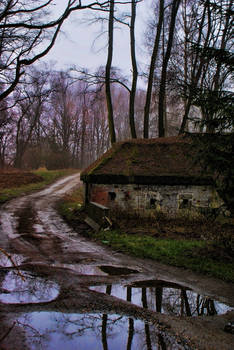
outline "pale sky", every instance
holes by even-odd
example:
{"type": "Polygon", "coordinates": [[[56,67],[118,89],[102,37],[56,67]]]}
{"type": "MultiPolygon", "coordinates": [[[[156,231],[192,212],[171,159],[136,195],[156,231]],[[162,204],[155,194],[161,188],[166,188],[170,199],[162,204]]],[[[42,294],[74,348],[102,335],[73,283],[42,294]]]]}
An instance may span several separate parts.
{"type": "MultiPolygon", "coordinates": [[[[66,69],[73,65],[79,67],[92,69],[93,71],[101,65],[105,65],[106,61],[106,51],[105,47],[107,38],[107,33],[95,40],[95,39],[100,33],[101,26],[98,24],[89,25],[82,23],[88,16],[87,12],[81,10],[73,13],[63,26],[62,31],[59,36],[55,45],[43,61],[57,61],[55,68],[60,69],[66,69]]],[[[114,34],[114,49],[113,66],[123,69],[126,77],[131,74],[131,64],[129,52],[129,29],[125,26],[121,26],[121,29],[117,29],[114,34]]],[[[139,66],[139,71],[147,63],[147,59],[144,53],[146,50],[143,44],[144,38],[145,24],[151,0],[143,0],[137,7],[137,25],[136,29],[137,51],[137,58],[139,66]]],[[[104,25],[104,29],[106,29],[107,25],[104,25]]]]}

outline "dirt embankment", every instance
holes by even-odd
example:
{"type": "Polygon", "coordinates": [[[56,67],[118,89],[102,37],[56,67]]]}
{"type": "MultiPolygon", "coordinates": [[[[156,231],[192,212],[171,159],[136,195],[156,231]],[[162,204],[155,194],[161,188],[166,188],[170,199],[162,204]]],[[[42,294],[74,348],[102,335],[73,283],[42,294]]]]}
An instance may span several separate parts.
{"type": "Polygon", "coordinates": [[[12,171],[1,171],[0,174],[0,189],[13,188],[20,187],[20,186],[43,181],[43,178],[40,176],[30,172],[12,171]]]}

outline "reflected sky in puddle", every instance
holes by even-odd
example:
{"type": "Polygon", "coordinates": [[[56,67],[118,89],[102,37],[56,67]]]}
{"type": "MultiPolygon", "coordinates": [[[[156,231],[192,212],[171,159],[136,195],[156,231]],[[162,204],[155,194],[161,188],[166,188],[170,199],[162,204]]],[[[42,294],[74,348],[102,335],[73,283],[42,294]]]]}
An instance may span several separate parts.
{"type": "Polygon", "coordinates": [[[78,264],[80,265],[74,264],[60,264],[59,266],[63,267],[64,268],[72,268],[77,274],[84,275],[92,275],[99,276],[97,275],[104,276],[108,274],[104,272],[99,269],[100,268],[94,265],[86,265],[78,264]]]}
{"type": "Polygon", "coordinates": [[[30,350],[110,350],[155,350],[159,349],[168,350],[179,350],[184,348],[168,337],[165,340],[162,335],[158,333],[156,328],[139,320],[134,320],[120,315],[92,314],[64,314],[56,312],[32,312],[21,316],[18,320],[18,324],[23,327],[27,334],[27,340],[30,350]]]}
{"type": "MultiPolygon", "coordinates": [[[[46,305],[44,311],[34,311],[30,308],[22,309],[22,313],[16,317],[12,315],[16,324],[23,330],[30,350],[185,350],[190,348],[177,343],[170,335],[161,333],[157,327],[139,320],[115,314],[108,315],[103,313],[93,313],[74,313],[77,309],[72,305],[72,313],[69,313],[69,298],[64,305],[62,300],[61,310],[57,304],[51,307],[57,307],[49,312],[46,305]],[[60,312],[65,304],[65,312],[60,312]]],[[[119,284],[95,286],[90,289],[126,300],[147,309],[167,314],[193,316],[222,314],[232,309],[228,306],[200,295],[180,285],[164,281],[152,280],[148,281],[140,281],[124,286],[119,284]]],[[[47,302],[56,298],[59,293],[59,286],[54,282],[23,271],[24,281],[17,270],[6,271],[5,268],[0,275],[0,302],[5,303],[30,303],[47,302]]],[[[105,303],[100,305],[99,311],[105,309],[105,303]]],[[[86,312],[84,308],[79,312],[86,312]]]]}
{"type": "Polygon", "coordinates": [[[90,287],[91,290],[112,295],[121,299],[130,301],[134,304],[151,310],[170,315],[185,316],[191,316],[210,315],[223,314],[230,310],[234,309],[220,302],[212,300],[211,298],[200,295],[191,290],[187,290],[183,287],[179,288],[177,284],[175,288],[171,287],[172,283],[170,283],[170,287],[166,287],[164,282],[163,286],[159,284],[155,287],[145,287],[146,283],[144,283],[144,287],[128,287],[119,285],[90,287]]]}
{"type": "Polygon", "coordinates": [[[59,288],[57,284],[51,281],[38,277],[36,277],[25,272],[21,272],[24,278],[24,281],[20,275],[18,271],[9,271],[4,278],[1,284],[0,295],[0,301],[4,303],[30,303],[43,302],[50,301],[57,297],[59,292],[59,288]]]}
{"type": "Polygon", "coordinates": [[[1,252],[0,257],[0,267],[11,267],[15,265],[19,265],[23,262],[25,258],[23,256],[15,254],[10,254],[7,252],[1,252]]]}

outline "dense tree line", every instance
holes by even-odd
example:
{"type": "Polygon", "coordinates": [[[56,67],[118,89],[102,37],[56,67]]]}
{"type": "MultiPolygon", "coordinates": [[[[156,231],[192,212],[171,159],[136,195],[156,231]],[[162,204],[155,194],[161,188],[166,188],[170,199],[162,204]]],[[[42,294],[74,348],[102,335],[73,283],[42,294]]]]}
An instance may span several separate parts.
{"type": "Polygon", "coordinates": [[[233,0],[161,0],[152,4],[148,23],[144,33],[145,48],[148,53],[148,62],[141,72],[137,53],[135,24],[138,17],[138,7],[140,0],[122,1],[85,2],[70,0],[58,16],[54,19],[51,11],[54,0],[38,1],[37,6],[33,1],[3,0],[0,6],[0,167],[9,164],[19,168],[24,167],[33,168],[44,165],[49,168],[64,167],[84,167],[94,160],[110,147],[111,143],[128,138],[159,137],[182,134],[186,132],[213,133],[233,133],[233,118],[232,111],[233,95],[229,90],[231,85],[233,61],[232,46],[232,26],[233,0]],[[73,67],[67,71],[54,71],[47,67],[35,66],[35,62],[47,54],[54,44],[62,25],[72,12],[85,9],[94,10],[95,14],[99,21],[107,28],[107,56],[105,65],[93,71],[73,67]],[[129,30],[129,50],[131,62],[131,77],[126,78],[117,67],[112,67],[112,58],[115,51],[115,42],[114,37],[117,24],[129,30]],[[147,89],[136,89],[139,75],[144,76],[147,89]]]}
{"type": "MultiPolygon", "coordinates": [[[[75,81],[70,77],[69,72],[58,71],[42,68],[38,69],[30,68],[23,84],[19,84],[12,95],[7,100],[7,105],[1,105],[3,119],[1,125],[0,152],[1,165],[10,164],[18,168],[36,168],[40,166],[45,166],[50,169],[73,167],[81,168],[86,166],[100,156],[110,147],[110,142],[105,94],[105,86],[100,83],[91,87],[84,81],[75,81]]],[[[118,85],[113,85],[111,89],[113,97],[113,111],[118,121],[115,133],[119,141],[130,137],[130,131],[128,123],[128,94],[126,90],[118,85]]],[[[143,91],[137,91],[139,99],[136,108],[139,133],[141,132],[142,101],[143,91]]]]}

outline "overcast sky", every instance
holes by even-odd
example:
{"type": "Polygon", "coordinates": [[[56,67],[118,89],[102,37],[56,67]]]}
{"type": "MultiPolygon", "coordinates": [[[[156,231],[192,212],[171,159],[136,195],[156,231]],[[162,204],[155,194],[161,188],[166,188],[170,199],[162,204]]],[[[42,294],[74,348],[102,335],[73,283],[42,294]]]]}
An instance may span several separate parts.
{"type": "MultiPolygon", "coordinates": [[[[73,13],[64,25],[55,45],[53,48],[44,60],[49,61],[56,61],[57,63],[55,67],[58,69],[66,69],[73,65],[94,70],[101,65],[105,65],[106,61],[106,51],[105,47],[107,39],[106,26],[101,30],[101,24],[96,24],[90,25],[83,23],[90,15],[90,11],[78,11],[73,13]],[[100,37],[101,31],[103,33],[100,37]]],[[[114,34],[114,50],[113,65],[124,70],[124,73],[127,77],[131,72],[131,64],[129,52],[129,31],[126,26],[121,26],[121,29],[117,29],[114,34]]],[[[145,49],[143,44],[144,40],[145,23],[150,7],[151,0],[143,0],[143,2],[138,4],[137,9],[137,26],[136,30],[137,48],[137,56],[139,67],[139,71],[146,63],[146,56],[144,53],[145,49]]]]}

